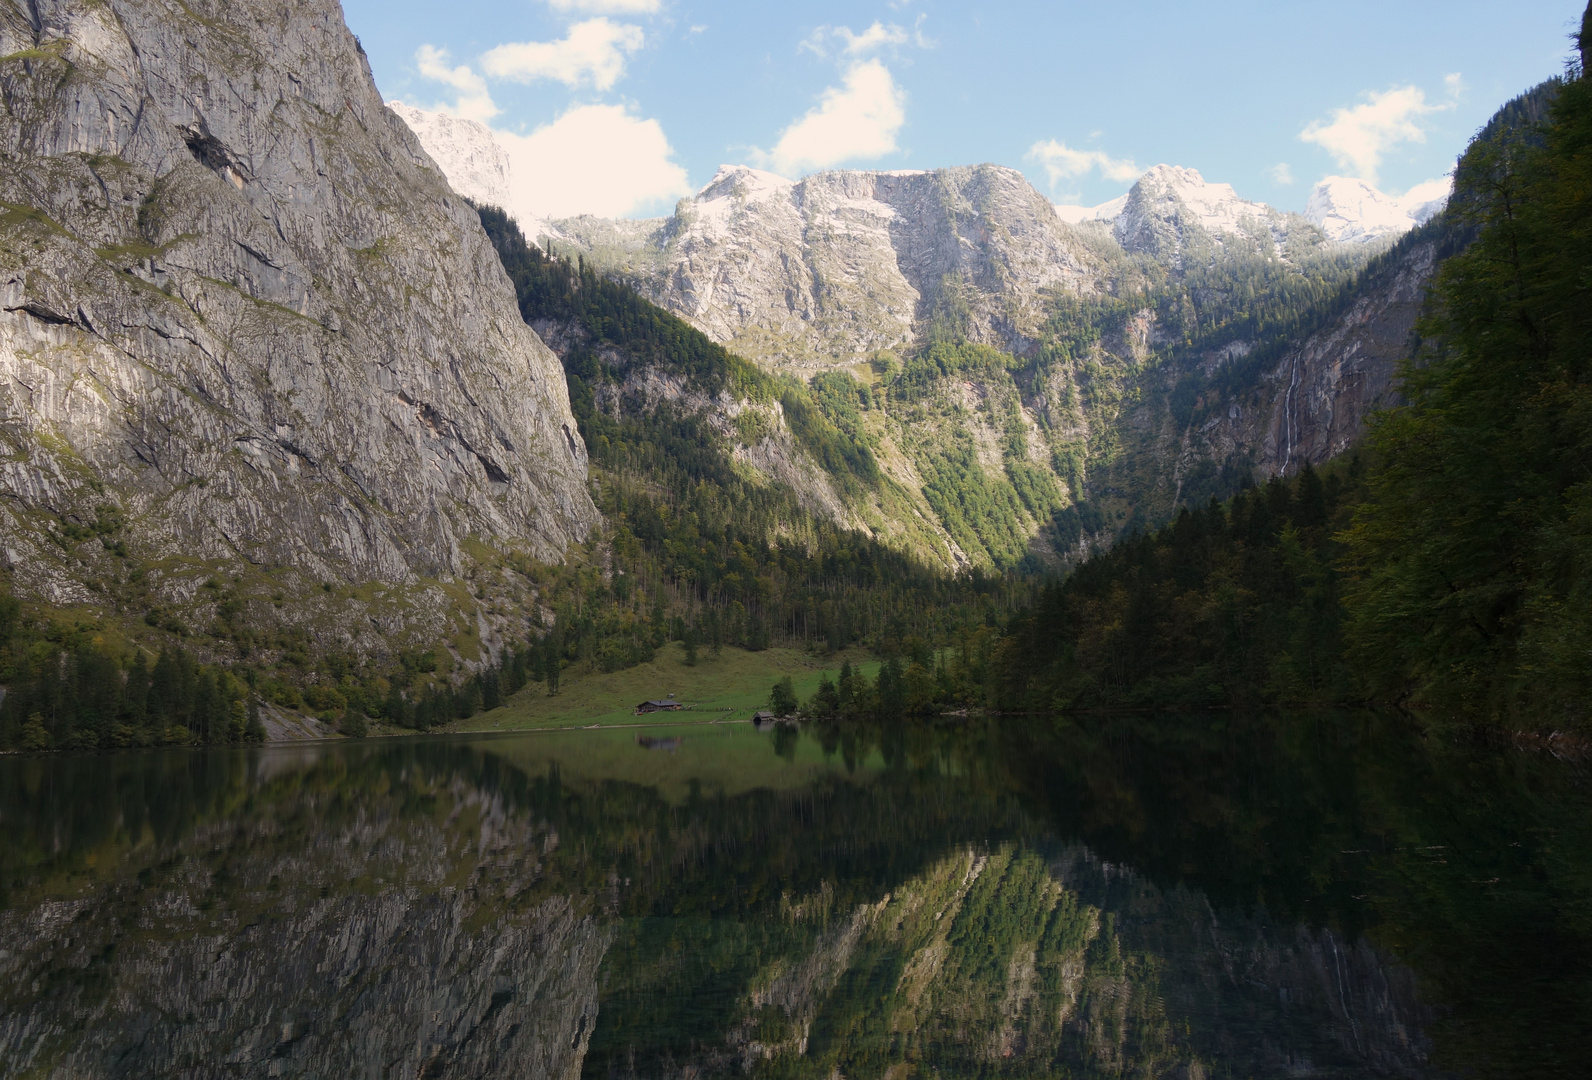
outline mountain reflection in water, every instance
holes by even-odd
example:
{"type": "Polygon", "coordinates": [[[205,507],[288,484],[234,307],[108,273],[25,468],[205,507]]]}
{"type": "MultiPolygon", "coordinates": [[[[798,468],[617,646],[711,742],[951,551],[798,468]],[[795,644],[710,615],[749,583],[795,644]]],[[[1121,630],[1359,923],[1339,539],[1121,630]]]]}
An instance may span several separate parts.
{"type": "Polygon", "coordinates": [[[138,752],[0,760],[0,1076],[700,1077],[1119,1076],[1157,1077],[1575,1075],[1592,1056],[1592,809],[1580,769],[1545,756],[1456,749],[1411,735],[1407,719],[1358,714],[1242,719],[1220,717],[1005,721],[942,728],[757,730],[745,725],[503,736],[418,738],[251,750],[138,752]]]}

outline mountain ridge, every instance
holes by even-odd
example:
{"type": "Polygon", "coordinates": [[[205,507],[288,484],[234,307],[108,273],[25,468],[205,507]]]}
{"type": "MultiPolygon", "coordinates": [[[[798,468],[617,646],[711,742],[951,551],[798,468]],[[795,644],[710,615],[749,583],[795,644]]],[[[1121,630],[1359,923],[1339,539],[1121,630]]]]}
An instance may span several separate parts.
{"type": "MultiPolygon", "coordinates": [[[[1193,170],[1157,165],[1098,220],[1070,222],[1016,171],[989,165],[950,170],[833,171],[794,181],[745,166],[726,165],[668,218],[618,222],[583,217],[551,223],[543,241],[580,256],[767,370],[813,380],[838,370],[859,381],[878,406],[864,414],[876,456],[893,483],[941,503],[918,508],[942,535],[933,558],[964,565],[1015,558],[1008,539],[990,556],[984,530],[1020,537],[1043,559],[1053,545],[1094,544],[1137,521],[1160,521],[1182,501],[1230,493],[1243,481],[1321,461],[1357,437],[1369,412],[1385,401],[1433,263],[1409,261],[1402,291],[1352,306],[1346,320],[1278,353],[1264,313],[1242,316],[1243,297],[1288,288],[1283,307],[1327,303],[1391,238],[1339,244],[1306,218],[1249,201],[1193,170]],[[935,341],[996,349],[1006,360],[939,363],[932,418],[920,390],[890,390],[935,341]],[[980,489],[971,518],[959,501],[980,489]],[[966,517],[968,532],[946,526],[966,517]]],[[[832,520],[857,523],[856,509],[825,498],[832,520]]]]}

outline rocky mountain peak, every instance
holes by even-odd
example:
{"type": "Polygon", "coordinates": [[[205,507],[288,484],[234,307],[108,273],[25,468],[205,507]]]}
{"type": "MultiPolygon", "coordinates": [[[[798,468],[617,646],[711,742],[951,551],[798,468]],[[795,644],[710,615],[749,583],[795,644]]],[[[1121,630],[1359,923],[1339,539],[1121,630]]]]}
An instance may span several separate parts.
{"type": "MultiPolygon", "coordinates": [[[[689,320],[711,337],[771,366],[810,369],[847,363],[913,342],[924,319],[949,303],[975,339],[1018,348],[1042,321],[1046,291],[1084,287],[1092,257],[1019,171],[989,164],[931,171],[826,171],[795,181],[743,166],[723,166],[695,198],[683,201],[673,217],[651,231],[606,229],[587,255],[619,260],[614,267],[660,304],[689,320]]],[[[592,227],[555,222],[570,237],[599,235],[592,227]]]]}
{"type": "Polygon", "coordinates": [[[1365,243],[1389,236],[1397,236],[1430,219],[1446,205],[1447,194],[1443,184],[1419,186],[1401,199],[1386,194],[1363,179],[1331,176],[1320,182],[1313,191],[1308,201],[1304,215],[1334,242],[1365,243]]]}
{"type": "Polygon", "coordinates": [[[513,203],[510,180],[511,166],[509,157],[487,126],[476,121],[457,117],[438,111],[428,111],[394,100],[386,104],[414,132],[427,152],[441,169],[454,191],[478,203],[508,209],[513,203]]]}
{"type": "Polygon", "coordinates": [[[1176,262],[1194,230],[1209,236],[1220,245],[1224,237],[1253,236],[1270,233],[1275,241],[1284,239],[1283,215],[1267,205],[1240,198],[1230,184],[1209,182],[1195,169],[1161,164],[1147,171],[1133,186],[1113,224],[1113,232],[1125,250],[1176,262]]]}
{"type": "Polygon", "coordinates": [[[1141,201],[1175,199],[1194,213],[1202,226],[1213,232],[1236,232],[1242,218],[1263,218],[1276,212],[1268,205],[1240,198],[1230,184],[1207,182],[1196,169],[1161,164],[1147,171],[1135,185],[1141,201]]]}
{"type": "Polygon", "coordinates": [[[795,182],[775,174],[742,165],[722,164],[708,184],[697,192],[695,199],[700,203],[732,198],[748,201],[755,201],[789,194],[795,186],[795,182]]]}

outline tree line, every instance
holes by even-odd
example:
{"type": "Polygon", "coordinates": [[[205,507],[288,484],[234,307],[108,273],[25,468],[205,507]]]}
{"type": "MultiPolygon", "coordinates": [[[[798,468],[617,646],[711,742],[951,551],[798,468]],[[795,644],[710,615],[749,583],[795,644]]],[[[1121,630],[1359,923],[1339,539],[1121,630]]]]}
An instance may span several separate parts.
{"type": "Polygon", "coordinates": [[[370,719],[423,732],[495,708],[533,681],[555,694],[578,646],[570,629],[557,622],[543,637],[506,645],[497,657],[460,680],[439,675],[435,652],[403,651],[389,668],[369,663],[359,667],[342,657],[324,656],[306,686],[295,685],[273,670],[246,663],[205,663],[174,642],[155,652],[140,645],[109,641],[104,626],[53,619],[48,613],[28,613],[13,596],[0,591],[0,750],[92,749],[166,745],[242,745],[262,743],[267,736],[262,710],[275,706],[315,714],[349,737],[368,735],[370,719]]]}

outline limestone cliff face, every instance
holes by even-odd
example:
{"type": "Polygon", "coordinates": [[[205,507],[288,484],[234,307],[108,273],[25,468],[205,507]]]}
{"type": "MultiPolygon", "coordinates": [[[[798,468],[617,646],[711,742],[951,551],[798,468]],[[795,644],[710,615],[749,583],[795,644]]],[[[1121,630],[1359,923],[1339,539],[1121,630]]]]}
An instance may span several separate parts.
{"type": "Polygon", "coordinates": [[[1397,367],[1414,352],[1416,323],[1426,304],[1429,285],[1439,262],[1440,239],[1424,234],[1364,289],[1342,313],[1290,351],[1269,376],[1274,398],[1257,456],[1263,468],[1272,473],[1294,472],[1306,462],[1318,464],[1348,449],[1363,434],[1370,413],[1395,402],[1397,367]]]}
{"type": "Polygon", "coordinates": [[[797,183],[744,167],[723,167],[711,183],[648,232],[604,230],[579,220],[557,223],[567,241],[611,262],[661,305],[688,319],[716,340],[770,366],[803,369],[831,367],[916,343],[926,323],[938,313],[954,318],[971,338],[1023,352],[1043,322],[1047,291],[1093,289],[1099,278],[1094,257],[1049,203],[1016,170],[986,165],[910,173],[836,171],[815,174],[797,183]]]}
{"type": "MultiPolygon", "coordinates": [[[[1258,373],[1255,383],[1212,403],[1217,406],[1183,433],[1175,474],[1179,477],[1197,461],[1232,458],[1242,460],[1262,476],[1293,474],[1308,463],[1316,466],[1348,450],[1360,439],[1373,412],[1397,403],[1399,365],[1412,356],[1417,345],[1416,324],[1426,307],[1433,275],[1456,242],[1442,220],[1415,233],[1370,268],[1344,305],[1258,373]]],[[[1250,343],[1205,359],[1205,374],[1218,375],[1225,364],[1243,362],[1250,343]]]]}
{"type": "Polygon", "coordinates": [[[518,316],[512,289],[471,208],[454,194],[407,127],[385,107],[335,0],[0,0],[0,449],[0,534],[19,583],[58,602],[88,598],[45,535],[117,513],[152,559],[291,565],[318,579],[405,579],[456,572],[463,538],[486,534],[552,559],[597,519],[585,490],[586,462],[558,362],[518,316]]]}

